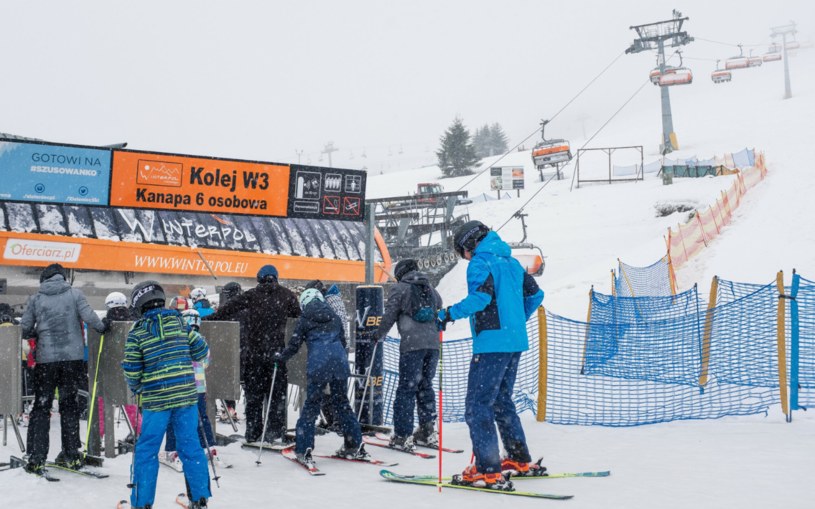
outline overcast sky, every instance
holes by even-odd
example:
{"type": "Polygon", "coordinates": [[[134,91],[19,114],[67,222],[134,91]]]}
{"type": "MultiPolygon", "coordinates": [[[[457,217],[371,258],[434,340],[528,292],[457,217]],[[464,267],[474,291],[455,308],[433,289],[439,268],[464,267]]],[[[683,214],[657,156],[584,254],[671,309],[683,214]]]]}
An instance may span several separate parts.
{"type": "MultiPolygon", "coordinates": [[[[715,66],[713,59],[737,55],[736,43],[765,45],[746,48],[763,54],[770,39],[768,27],[798,21],[799,40],[812,40],[815,33],[815,8],[812,1],[746,1],[724,5],[709,1],[442,1],[133,1],[3,1],[0,29],[5,64],[0,89],[0,131],[66,143],[97,145],[128,141],[129,148],[268,161],[328,164],[319,154],[327,142],[334,142],[333,166],[386,171],[434,163],[439,137],[457,115],[472,129],[485,123],[500,122],[513,145],[535,130],[540,118],[552,117],[582,87],[629,46],[635,35],[628,27],[669,18],[674,7],[690,18],[684,28],[698,39],[685,49],[686,61],[703,80],[715,66]]],[[[638,88],[655,61],[652,53],[622,56],[597,85],[560,115],[547,134],[575,136],[600,124],[638,88]]],[[[658,123],[658,98],[649,101],[658,123]]]]}

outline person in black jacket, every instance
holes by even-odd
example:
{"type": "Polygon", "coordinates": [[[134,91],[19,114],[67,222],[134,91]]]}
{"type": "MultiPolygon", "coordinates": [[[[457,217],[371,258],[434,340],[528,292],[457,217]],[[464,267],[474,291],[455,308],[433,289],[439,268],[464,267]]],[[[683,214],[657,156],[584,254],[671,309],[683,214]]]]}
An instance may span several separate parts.
{"type": "Polygon", "coordinates": [[[263,436],[263,404],[272,382],[274,366],[273,356],[284,349],[286,324],[288,318],[300,317],[300,308],[295,294],[279,284],[277,269],[271,265],[264,265],[257,274],[258,286],[234,297],[221,305],[217,311],[205,319],[212,320],[227,320],[240,321],[241,313],[246,314],[247,339],[244,372],[244,384],[246,400],[246,442],[271,441],[284,437],[287,427],[287,406],[286,395],[288,383],[287,371],[284,364],[278,367],[273,390],[266,436],[263,436]]]}
{"type": "Polygon", "coordinates": [[[315,421],[319,413],[325,385],[329,385],[335,413],[345,437],[344,446],[334,454],[339,457],[351,459],[365,459],[369,458],[363,444],[359,423],[351,408],[346,394],[347,382],[350,372],[346,350],[346,341],[344,327],[340,319],[326,303],[323,295],[319,290],[312,288],[304,291],[299,298],[303,313],[296,325],[290,342],[284,351],[275,355],[275,362],[280,366],[297,353],[303,342],[307,343],[307,383],[306,400],[297,423],[295,452],[299,461],[308,466],[313,466],[311,452],[314,446],[315,421]]]}
{"type": "Polygon", "coordinates": [[[427,447],[438,447],[438,435],[435,429],[436,411],[435,397],[432,385],[439,359],[439,333],[436,322],[436,314],[442,306],[442,299],[430,283],[426,275],[418,270],[418,263],[412,259],[404,259],[397,263],[393,273],[398,283],[391,287],[381,322],[376,334],[377,339],[383,339],[395,323],[400,335],[399,378],[393,405],[394,419],[394,431],[390,446],[412,452],[415,443],[427,447]],[[418,428],[413,435],[414,408],[417,409],[419,424],[418,428]]]}

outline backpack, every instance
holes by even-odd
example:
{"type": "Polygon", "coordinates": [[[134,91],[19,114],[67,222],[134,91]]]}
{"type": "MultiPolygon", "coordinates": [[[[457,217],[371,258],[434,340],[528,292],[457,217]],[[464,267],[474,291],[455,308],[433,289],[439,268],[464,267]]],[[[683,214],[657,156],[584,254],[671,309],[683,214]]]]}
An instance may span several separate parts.
{"type": "Polygon", "coordinates": [[[408,302],[406,310],[406,314],[411,317],[414,321],[424,323],[429,322],[436,319],[437,311],[435,304],[434,291],[430,285],[413,283],[409,283],[411,288],[408,302]]]}

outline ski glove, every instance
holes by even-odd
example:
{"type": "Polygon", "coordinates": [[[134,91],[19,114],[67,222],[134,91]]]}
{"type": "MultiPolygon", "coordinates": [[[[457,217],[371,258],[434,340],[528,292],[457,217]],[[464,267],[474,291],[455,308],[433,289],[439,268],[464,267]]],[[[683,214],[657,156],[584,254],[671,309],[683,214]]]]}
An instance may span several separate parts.
{"type": "Polygon", "coordinates": [[[437,326],[439,330],[446,330],[447,324],[454,321],[450,315],[450,310],[449,306],[440,310],[439,311],[437,317],[437,326]]]}
{"type": "Polygon", "coordinates": [[[112,323],[110,319],[106,317],[105,317],[101,319],[103,325],[103,329],[100,334],[104,334],[110,331],[111,327],[111,323],[112,323]]]}

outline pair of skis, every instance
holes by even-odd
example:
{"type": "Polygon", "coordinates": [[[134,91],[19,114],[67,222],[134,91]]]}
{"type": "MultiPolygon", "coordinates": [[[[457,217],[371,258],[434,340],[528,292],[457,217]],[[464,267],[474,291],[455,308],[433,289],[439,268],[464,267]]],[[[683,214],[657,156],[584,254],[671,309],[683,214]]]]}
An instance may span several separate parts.
{"type": "MultiPolygon", "coordinates": [[[[281,455],[285,458],[297,464],[305,469],[311,476],[318,476],[325,475],[325,472],[320,471],[313,462],[301,462],[297,457],[294,451],[294,446],[280,451],[281,455]]],[[[364,463],[373,465],[390,467],[398,465],[398,463],[392,462],[387,462],[380,460],[371,458],[365,459],[357,459],[334,455],[314,455],[315,457],[327,459],[331,459],[349,462],[360,463],[364,463]]]]}
{"type": "MultiPolygon", "coordinates": [[[[70,468],[64,465],[48,461],[44,464],[44,468],[39,472],[26,472],[51,482],[59,482],[60,479],[51,475],[50,471],[51,469],[64,471],[73,474],[91,478],[102,479],[110,477],[109,475],[84,467],[77,469],[70,468]]],[[[9,464],[9,468],[25,468],[26,461],[18,457],[12,456],[9,464]]]]}

